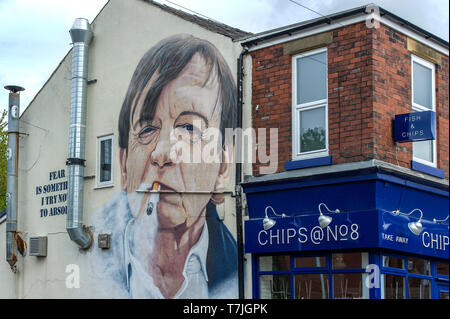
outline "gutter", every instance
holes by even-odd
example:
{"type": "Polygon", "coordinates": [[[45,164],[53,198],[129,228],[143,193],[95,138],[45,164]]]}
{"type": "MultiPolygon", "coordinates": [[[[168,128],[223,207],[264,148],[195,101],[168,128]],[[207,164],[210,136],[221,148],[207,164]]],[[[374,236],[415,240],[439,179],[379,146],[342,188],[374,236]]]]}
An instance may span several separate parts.
{"type": "MultiPolygon", "coordinates": [[[[243,233],[242,210],[241,184],[242,176],[242,160],[238,158],[236,165],[236,180],[235,184],[236,212],[237,241],[238,257],[238,283],[239,299],[245,299],[244,286],[244,252],[243,233]]],[[[247,48],[244,47],[237,60],[237,109],[238,107],[237,116],[237,128],[242,128],[243,100],[243,58],[248,52],[247,48]]],[[[241,147],[243,143],[238,143],[239,147],[241,147]]],[[[237,154],[242,154],[242,152],[237,152],[237,154]]]]}

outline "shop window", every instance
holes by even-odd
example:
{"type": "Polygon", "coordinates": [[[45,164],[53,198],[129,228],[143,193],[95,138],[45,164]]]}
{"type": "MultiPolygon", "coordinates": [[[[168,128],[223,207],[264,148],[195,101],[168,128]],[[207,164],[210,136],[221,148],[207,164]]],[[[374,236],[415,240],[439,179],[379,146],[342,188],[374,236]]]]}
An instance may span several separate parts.
{"type": "Polygon", "coordinates": [[[369,291],[364,282],[367,274],[357,273],[359,274],[349,273],[343,274],[333,274],[333,299],[369,299],[369,291]]]}
{"type": "Polygon", "coordinates": [[[367,277],[365,269],[368,263],[368,252],[351,253],[329,254],[322,254],[318,256],[310,255],[285,255],[257,256],[255,260],[258,264],[255,270],[257,288],[255,297],[281,299],[289,298],[297,299],[362,298],[369,299],[369,290],[364,283],[367,277]],[[341,262],[341,265],[336,266],[337,261],[341,262]],[[331,266],[334,262],[335,266],[331,266]]]}
{"type": "Polygon", "coordinates": [[[430,271],[431,271],[430,261],[422,259],[414,258],[408,258],[408,272],[410,273],[423,275],[427,275],[427,276],[431,275],[430,271]]]}
{"type": "Polygon", "coordinates": [[[381,296],[384,299],[424,299],[439,298],[441,291],[445,293],[445,289],[437,289],[440,284],[448,287],[448,263],[413,257],[411,256],[394,256],[382,255],[381,282],[382,287],[381,296]]]}
{"type": "Polygon", "coordinates": [[[396,275],[388,274],[384,274],[381,277],[382,287],[383,287],[381,299],[406,299],[405,288],[405,277],[396,275]]]}
{"type": "Polygon", "coordinates": [[[404,269],[404,259],[402,258],[387,256],[383,256],[383,266],[386,267],[393,268],[404,269]]]}
{"type": "Polygon", "coordinates": [[[417,278],[413,277],[409,277],[408,280],[408,291],[409,299],[430,299],[431,297],[431,281],[427,279],[417,278]]]}
{"type": "Polygon", "coordinates": [[[332,255],[332,265],[333,269],[361,269],[366,267],[368,263],[368,253],[338,253],[332,255]]]}
{"type": "Polygon", "coordinates": [[[325,267],[326,265],[326,260],[325,256],[322,256],[318,257],[298,257],[294,259],[294,267],[299,268],[308,268],[325,267]]]}
{"type": "Polygon", "coordinates": [[[113,146],[113,135],[98,138],[98,155],[97,178],[97,186],[99,187],[108,186],[112,185],[113,169],[113,152],[112,154],[113,146]]]}
{"type": "Polygon", "coordinates": [[[265,299],[291,299],[291,294],[290,275],[263,275],[259,277],[260,298],[265,299]]]}
{"type": "Polygon", "coordinates": [[[293,138],[292,147],[293,160],[305,159],[324,156],[328,155],[328,91],[327,84],[328,80],[327,69],[327,52],[325,48],[315,50],[293,56],[293,89],[292,134],[293,138]]]}
{"type": "MultiPolygon", "coordinates": [[[[412,112],[430,111],[429,110],[436,112],[435,101],[435,68],[434,64],[416,56],[412,56],[412,112]]],[[[420,163],[434,167],[436,167],[436,140],[428,140],[426,141],[412,142],[413,150],[413,160],[420,163]]]]}
{"type": "Polygon", "coordinates": [[[278,271],[289,270],[290,268],[290,256],[261,256],[263,257],[259,257],[259,263],[260,271],[278,271]]]}
{"type": "Polygon", "coordinates": [[[328,274],[298,274],[294,276],[294,299],[328,299],[329,295],[329,283],[328,274]]]}
{"type": "Polygon", "coordinates": [[[447,263],[439,263],[439,261],[436,265],[437,271],[437,275],[447,276],[448,278],[449,274],[449,264],[447,263]]]}

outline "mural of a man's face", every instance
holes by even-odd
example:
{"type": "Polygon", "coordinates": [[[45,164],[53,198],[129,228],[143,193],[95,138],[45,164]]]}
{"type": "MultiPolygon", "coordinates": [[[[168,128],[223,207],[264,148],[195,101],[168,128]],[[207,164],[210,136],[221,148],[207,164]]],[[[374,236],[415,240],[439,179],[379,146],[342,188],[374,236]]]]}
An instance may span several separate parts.
{"type": "Polygon", "coordinates": [[[211,194],[200,194],[195,192],[213,191],[224,184],[229,170],[227,164],[213,163],[190,163],[174,161],[170,153],[173,146],[173,131],[185,133],[194,150],[196,143],[200,143],[203,148],[205,142],[202,138],[202,132],[208,128],[220,128],[222,106],[219,97],[219,84],[216,71],[211,69],[200,54],[196,53],[180,74],[163,88],[156,106],[153,118],[141,118],[140,114],[148,91],[159,74],[155,73],[150,79],[139,98],[134,101],[135,109],[130,118],[130,129],[127,149],[121,149],[121,179],[122,189],[128,193],[131,211],[135,219],[143,215],[146,208],[148,194],[138,197],[134,196],[137,189],[150,189],[154,182],[158,182],[161,186],[160,200],[157,205],[159,228],[174,228],[181,225],[190,226],[197,221],[199,216],[204,216],[206,205],[211,198],[211,194]],[[182,192],[180,193],[167,193],[170,191],[182,192]],[[201,123],[201,128],[196,124],[201,123]]]}

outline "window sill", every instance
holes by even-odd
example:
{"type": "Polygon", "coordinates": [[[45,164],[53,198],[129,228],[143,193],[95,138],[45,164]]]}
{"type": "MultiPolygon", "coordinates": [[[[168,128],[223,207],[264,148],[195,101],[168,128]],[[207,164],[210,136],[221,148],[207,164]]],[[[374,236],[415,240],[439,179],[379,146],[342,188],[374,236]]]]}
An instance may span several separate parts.
{"type": "Polygon", "coordinates": [[[411,169],[417,171],[430,175],[443,179],[445,178],[445,175],[443,170],[417,162],[412,160],[411,163],[411,169]]]}
{"type": "Polygon", "coordinates": [[[292,170],[306,168],[320,166],[331,165],[332,163],[332,156],[323,156],[325,157],[320,157],[301,160],[287,161],[285,163],[285,171],[292,170]]]}
{"type": "Polygon", "coordinates": [[[114,187],[114,184],[107,184],[105,185],[98,185],[92,189],[96,190],[99,189],[110,188],[114,187]]]}

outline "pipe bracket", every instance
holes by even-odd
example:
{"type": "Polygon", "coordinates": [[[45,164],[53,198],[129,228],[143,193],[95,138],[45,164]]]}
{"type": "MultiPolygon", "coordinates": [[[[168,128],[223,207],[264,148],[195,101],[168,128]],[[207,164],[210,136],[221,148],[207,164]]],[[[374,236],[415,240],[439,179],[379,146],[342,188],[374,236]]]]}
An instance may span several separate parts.
{"type": "Polygon", "coordinates": [[[66,161],[66,166],[74,165],[85,166],[83,167],[87,166],[85,164],[86,160],[85,159],[77,158],[68,158],[66,161]]]}

